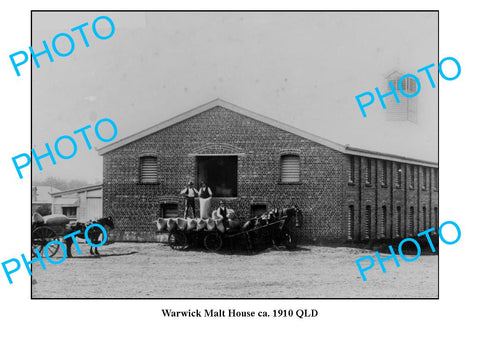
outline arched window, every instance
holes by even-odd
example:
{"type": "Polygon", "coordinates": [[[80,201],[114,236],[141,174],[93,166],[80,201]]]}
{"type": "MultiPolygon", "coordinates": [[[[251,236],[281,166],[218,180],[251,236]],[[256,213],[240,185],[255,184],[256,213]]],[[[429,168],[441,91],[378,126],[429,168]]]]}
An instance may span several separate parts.
{"type": "Polygon", "coordinates": [[[156,183],[158,178],[157,157],[151,156],[145,156],[140,158],[140,182],[143,183],[156,183]]]}
{"type": "Polygon", "coordinates": [[[281,183],[289,183],[300,182],[300,157],[297,155],[282,155],[281,158],[281,183]]]}

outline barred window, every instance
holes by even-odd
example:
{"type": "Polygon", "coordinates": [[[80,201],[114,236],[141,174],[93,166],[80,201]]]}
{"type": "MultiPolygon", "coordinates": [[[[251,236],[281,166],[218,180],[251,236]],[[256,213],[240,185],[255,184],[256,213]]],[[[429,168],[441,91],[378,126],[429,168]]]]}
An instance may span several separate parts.
{"type": "Polygon", "coordinates": [[[367,206],[366,207],[365,225],[364,232],[364,239],[370,239],[371,223],[372,220],[371,215],[371,206],[369,205],[367,206]]]}
{"type": "Polygon", "coordinates": [[[386,186],[387,167],[386,161],[381,161],[380,181],[380,183],[382,186],[386,186]]]}
{"type": "Polygon", "coordinates": [[[425,167],[423,167],[422,170],[422,190],[426,190],[427,184],[427,172],[425,167]]]}
{"type": "Polygon", "coordinates": [[[409,210],[409,219],[407,235],[405,236],[411,236],[413,235],[414,225],[414,208],[412,205],[409,210]]]}
{"type": "Polygon", "coordinates": [[[281,158],[281,182],[284,183],[300,182],[300,157],[297,155],[282,155],[281,158]]]}
{"type": "Polygon", "coordinates": [[[352,205],[351,204],[348,208],[348,218],[347,225],[348,227],[347,232],[347,236],[348,240],[352,240],[353,239],[354,229],[354,206],[352,205]]]}
{"type": "Polygon", "coordinates": [[[433,186],[434,190],[438,190],[439,184],[438,169],[433,169],[433,174],[432,172],[433,180],[433,186]]]}
{"type": "Polygon", "coordinates": [[[414,167],[413,165],[409,165],[409,176],[410,182],[409,187],[410,189],[414,189],[415,185],[415,180],[414,167]]]}
{"type": "Polygon", "coordinates": [[[140,157],[140,182],[143,183],[156,183],[158,178],[158,176],[157,157],[151,156],[140,157]]]}
{"type": "Polygon", "coordinates": [[[400,236],[401,224],[402,220],[401,211],[401,206],[397,206],[397,212],[396,225],[394,235],[395,238],[399,238],[400,236]]]}
{"type": "Polygon", "coordinates": [[[178,217],[178,204],[176,203],[162,203],[161,206],[161,216],[164,218],[171,218],[178,217]]]}
{"type": "Polygon", "coordinates": [[[422,209],[422,214],[423,220],[422,231],[423,231],[427,229],[427,211],[425,206],[423,206],[422,209]]]}
{"type": "Polygon", "coordinates": [[[366,163],[367,161],[366,167],[367,165],[366,174],[366,184],[371,184],[372,178],[372,164],[371,159],[367,158],[366,163]]]}
{"type": "Polygon", "coordinates": [[[348,182],[350,183],[354,183],[355,181],[355,156],[351,156],[353,155],[349,156],[349,173],[348,182]]]}
{"type": "Polygon", "coordinates": [[[401,164],[399,163],[397,163],[396,168],[396,186],[397,188],[401,188],[402,184],[402,171],[401,164]]]}
{"type": "Polygon", "coordinates": [[[381,226],[380,235],[381,238],[385,238],[386,236],[387,218],[387,208],[385,205],[383,206],[382,207],[381,223],[380,226],[381,226]]]}

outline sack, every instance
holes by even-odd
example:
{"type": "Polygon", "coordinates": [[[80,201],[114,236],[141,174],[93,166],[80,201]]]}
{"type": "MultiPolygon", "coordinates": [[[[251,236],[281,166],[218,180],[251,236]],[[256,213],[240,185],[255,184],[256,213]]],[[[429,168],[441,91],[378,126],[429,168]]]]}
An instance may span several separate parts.
{"type": "Polygon", "coordinates": [[[182,218],[178,218],[177,221],[177,225],[178,229],[182,231],[186,230],[187,224],[187,220],[182,218]]]}
{"type": "Polygon", "coordinates": [[[200,217],[202,218],[206,218],[210,217],[208,215],[211,208],[211,198],[201,198],[199,199],[200,207],[200,217]]]}
{"type": "Polygon", "coordinates": [[[200,231],[206,228],[207,226],[207,221],[203,219],[201,219],[197,222],[197,226],[196,230],[199,231],[200,231]]]}
{"type": "Polygon", "coordinates": [[[43,216],[44,224],[48,226],[61,225],[65,225],[69,223],[70,221],[68,217],[64,215],[58,214],[53,214],[51,215],[43,216]]]}
{"type": "Polygon", "coordinates": [[[207,221],[207,229],[208,231],[212,231],[215,230],[216,225],[215,220],[214,220],[210,218],[207,221]]]}
{"type": "Polygon", "coordinates": [[[171,232],[176,229],[177,225],[177,219],[175,218],[169,218],[168,222],[167,223],[167,229],[170,233],[171,232]]]}
{"type": "Polygon", "coordinates": [[[155,221],[157,225],[157,228],[158,232],[163,232],[167,230],[167,220],[163,218],[160,218],[155,221]]]}
{"type": "Polygon", "coordinates": [[[42,216],[37,212],[35,212],[32,217],[32,223],[43,224],[44,222],[44,220],[42,216]]]}
{"type": "Polygon", "coordinates": [[[188,218],[187,221],[187,226],[186,230],[188,231],[195,230],[197,227],[197,221],[194,219],[188,218]]]}

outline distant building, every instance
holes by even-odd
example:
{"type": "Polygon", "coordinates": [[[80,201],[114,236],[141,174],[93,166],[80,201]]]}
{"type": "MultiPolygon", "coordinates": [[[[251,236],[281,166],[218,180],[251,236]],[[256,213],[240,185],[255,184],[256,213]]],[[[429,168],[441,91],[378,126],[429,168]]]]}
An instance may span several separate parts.
{"type": "Polygon", "coordinates": [[[47,205],[51,206],[52,202],[52,198],[51,193],[54,193],[59,191],[59,190],[51,186],[32,186],[32,212],[34,212],[39,208],[42,206],[47,205]]]}
{"type": "Polygon", "coordinates": [[[217,206],[220,198],[244,221],[269,209],[297,204],[304,214],[304,224],[298,235],[304,240],[358,241],[409,237],[431,227],[438,228],[438,165],[432,162],[361,149],[333,142],[221,100],[215,100],[126,138],[122,139],[99,150],[104,166],[104,215],[111,215],[115,221],[115,237],[121,239],[123,235],[139,235],[146,240],[155,240],[155,227],[152,221],[160,216],[169,217],[182,215],[184,202],[179,193],[189,180],[194,181],[196,188],[204,180],[214,193],[213,206],[217,206]]]}
{"type": "Polygon", "coordinates": [[[53,204],[52,213],[55,214],[62,214],[67,216],[72,221],[85,222],[89,220],[95,220],[102,217],[102,185],[98,184],[79,188],[56,192],[52,195],[53,199],[52,206],[53,204]]]}

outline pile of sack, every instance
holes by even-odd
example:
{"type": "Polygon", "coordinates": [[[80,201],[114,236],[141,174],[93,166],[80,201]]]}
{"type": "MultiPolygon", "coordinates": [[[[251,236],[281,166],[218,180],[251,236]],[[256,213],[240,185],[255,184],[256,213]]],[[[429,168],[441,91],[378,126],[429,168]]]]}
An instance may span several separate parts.
{"type": "Polygon", "coordinates": [[[43,216],[42,217],[39,213],[35,212],[32,217],[32,223],[39,225],[53,226],[66,225],[71,222],[67,216],[60,214],[54,214],[43,216]]]}
{"type": "Polygon", "coordinates": [[[185,219],[180,217],[176,218],[160,218],[155,221],[158,232],[171,232],[175,230],[186,231],[201,231],[203,230],[212,231],[216,230],[223,234],[227,230],[240,228],[240,223],[236,217],[234,211],[228,208],[227,213],[228,225],[225,224],[222,217],[218,215],[215,210],[212,214],[212,218],[203,219],[198,217],[194,219],[190,218],[185,219]]]}

